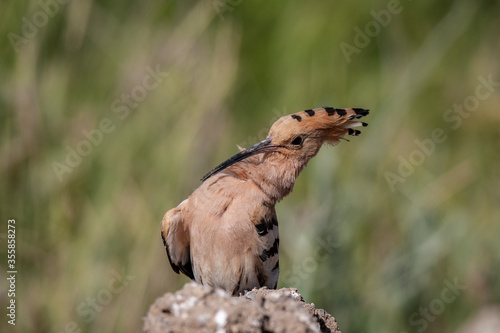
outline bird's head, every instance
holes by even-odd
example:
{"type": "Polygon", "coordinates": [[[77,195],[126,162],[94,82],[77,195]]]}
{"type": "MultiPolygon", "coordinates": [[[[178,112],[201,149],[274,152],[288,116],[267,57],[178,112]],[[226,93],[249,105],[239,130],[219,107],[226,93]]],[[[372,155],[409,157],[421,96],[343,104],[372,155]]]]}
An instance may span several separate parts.
{"type": "MultiPolygon", "coordinates": [[[[266,153],[263,158],[284,162],[283,167],[289,167],[295,170],[296,176],[311,158],[315,156],[324,143],[336,144],[347,135],[359,135],[360,131],[353,128],[368,125],[356,120],[368,114],[369,110],[358,108],[348,108],[344,109],[327,107],[324,108],[312,109],[281,117],[272,126],[266,139],[248,148],[242,150],[238,153],[213,169],[203,177],[202,181],[240,161],[248,159],[254,155],[266,153]]],[[[262,159],[258,162],[262,163],[262,159]]]]}

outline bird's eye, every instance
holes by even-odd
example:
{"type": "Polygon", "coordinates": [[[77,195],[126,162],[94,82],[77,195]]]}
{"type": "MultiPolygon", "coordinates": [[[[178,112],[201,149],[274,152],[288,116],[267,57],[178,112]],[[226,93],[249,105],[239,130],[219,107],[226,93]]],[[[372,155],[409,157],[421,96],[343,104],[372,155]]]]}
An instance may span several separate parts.
{"type": "Polygon", "coordinates": [[[301,136],[299,136],[295,138],[291,143],[293,145],[298,145],[302,144],[303,140],[301,136]]]}

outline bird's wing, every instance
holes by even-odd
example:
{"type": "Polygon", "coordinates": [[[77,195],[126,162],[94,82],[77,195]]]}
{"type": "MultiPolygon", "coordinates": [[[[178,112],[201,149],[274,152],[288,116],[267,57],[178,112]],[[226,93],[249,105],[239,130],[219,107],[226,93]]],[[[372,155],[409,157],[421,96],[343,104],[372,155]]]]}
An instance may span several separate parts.
{"type": "Polygon", "coordinates": [[[194,277],[190,253],[190,245],[189,230],[187,225],[185,222],[185,214],[183,207],[187,206],[187,199],[178,206],[168,211],[165,215],[162,221],[162,228],[161,232],[163,241],[172,269],[177,273],[181,272],[194,281],[194,277]]]}
{"type": "Polygon", "coordinates": [[[278,222],[274,208],[273,206],[268,212],[266,212],[262,219],[253,221],[255,229],[258,235],[259,243],[259,259],[267,276],[267,281],[263,282],[259,281],[260,286],[266,286],[269,288],[276,289],[279,273],[279,239],[278,222]]]}

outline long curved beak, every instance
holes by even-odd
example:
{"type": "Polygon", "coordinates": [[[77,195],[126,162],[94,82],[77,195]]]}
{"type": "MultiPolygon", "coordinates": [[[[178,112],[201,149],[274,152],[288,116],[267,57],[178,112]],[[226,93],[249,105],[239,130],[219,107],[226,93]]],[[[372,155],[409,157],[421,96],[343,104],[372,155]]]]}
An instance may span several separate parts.
{"type": "Polygon", "coordinates": [[[276,151],[276,147],[272,143],[272,137],[270,137],[248,148],[243,150],[237,154],[228,159],[214,168],[202,177],[200,181],[204,181],[213,175],[240,161],[245,159],[249,157],[260,153],[276,151]]]}

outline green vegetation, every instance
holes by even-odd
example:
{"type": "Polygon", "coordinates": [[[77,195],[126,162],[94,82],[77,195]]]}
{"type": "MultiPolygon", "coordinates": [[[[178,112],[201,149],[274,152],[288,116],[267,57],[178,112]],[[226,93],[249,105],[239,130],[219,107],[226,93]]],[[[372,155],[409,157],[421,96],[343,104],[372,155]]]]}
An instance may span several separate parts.
{"type": "Polygon", "coordinates": [[[372,110],[362,135],[334,147],[324,147],[299,178],[293,193],[277,206],[281,232],[281,287],[296,286],[307,300],[335,315],[343,332],[452,332],[484,305],[500,303],[498,276],[500,272],[500,161],[499,157],[500,87],[500,74],[500,45],[498,41],[500,6],[497,1],[362,1],[354,2],[218,1],[43,1],[10,1],[2,6],[0,29],[0,185],[2,304],[6,304],[7,219],[16,218],[17,312],[16,327],[10,326],[4,314],[0,327],[1,332],[138,332],[150,304],[161,294],[181,288],[187,279],[172,273],[160,237],[160,222],[165,212],[180,203],[200,184],[199,177],[236,151],[236,144],[248,146],[264,138],[273,120],[282,115],[319,106],[362,107],[372,110]],[[467,289],[443,292],[456,282],[467,289]],[[420,309],[431,307],[429,318],[420,309]]]}

